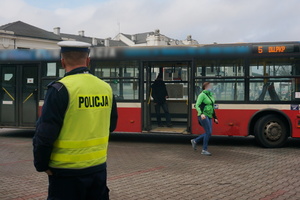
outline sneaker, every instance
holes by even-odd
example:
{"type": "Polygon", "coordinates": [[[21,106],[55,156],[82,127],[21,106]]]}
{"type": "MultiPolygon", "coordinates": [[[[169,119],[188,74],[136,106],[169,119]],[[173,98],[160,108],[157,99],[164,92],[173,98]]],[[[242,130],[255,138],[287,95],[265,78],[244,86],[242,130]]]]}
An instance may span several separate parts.
{"type": "Polygon", "coordinates": [[[204,155],[209,156],[213,155],[211,153],[206,150],[202,150],[201,154],[204,155]]]}
{"type": "Polygon", "coordinates": [[[192,148],[195,150],[197,150],[197,144],[195,140],[193,139],[191,140],[192,148]]]}

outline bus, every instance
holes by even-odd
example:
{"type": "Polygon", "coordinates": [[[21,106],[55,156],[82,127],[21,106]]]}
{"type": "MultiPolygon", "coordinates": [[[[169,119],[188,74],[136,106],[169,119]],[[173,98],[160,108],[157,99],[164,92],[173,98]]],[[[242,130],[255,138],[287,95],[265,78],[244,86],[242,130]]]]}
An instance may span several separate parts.
{"type": "MultiPolygon", "coordinates": [[[[117,100],[119,119],[116,132],[127,133],[201,134],[205,131],[198,123],[195,102],[203,82],[211,82],[213,86],[213,92],[216,99],[215,109],[220,123],[213,126],[213,135],[234,136],[245,136],[254,135],[259,144],[265,147],[280,147],[284,145],[288,137],[300,138],[300,113],[299,109],[300,99],[300,42],[271,42],[264,43],[211,44],[207,45],[152,47],[92,47],[90,52],[91,62],[89,67],[93,74],[110,84],[117,100]],[[168,104],[173,126],[169,127],[158,127],[155,115],[155,111],[151,96],[151,85],[161,72],[169,94],[168,104]]],[[[40,114],[48,84],[64,76],[65,71],[61,68],[60,59],[60,50],[30,49],[32,50],[0,50],[0,61],[1,86],[0,95],[0,127],[27,128],[33,128],[40,114]]]]}

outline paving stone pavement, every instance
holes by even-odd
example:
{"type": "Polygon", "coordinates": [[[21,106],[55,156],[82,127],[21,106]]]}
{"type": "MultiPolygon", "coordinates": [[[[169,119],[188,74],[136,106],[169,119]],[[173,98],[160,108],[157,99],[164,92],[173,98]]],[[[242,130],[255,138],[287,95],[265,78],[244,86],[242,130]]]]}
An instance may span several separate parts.
{"type": "MultiPolygon", "coordinates": [[[[257,147],[253,138],[230,137],[213,137],[210,143],[209,149],[214,156],[208,157],[200,155],[200,150],[193,151],[190,144],[191,136],[186,136],[127,134],[111,135],[108,159],[108,183],[110,190],[111,200],[205,200],[229,200],[233,199],[242,200],[300,200],[300,139],[290,139],[286,147],[277,149],[268,149],[257,147]]],[[[35,172],[32,162],[32,147],[31,138],[34,132],[27,130],[15,130],[1,129],[0,134],[0,200],[17,200],[46,199],[47,193],[47,174],[35,172]]]]}

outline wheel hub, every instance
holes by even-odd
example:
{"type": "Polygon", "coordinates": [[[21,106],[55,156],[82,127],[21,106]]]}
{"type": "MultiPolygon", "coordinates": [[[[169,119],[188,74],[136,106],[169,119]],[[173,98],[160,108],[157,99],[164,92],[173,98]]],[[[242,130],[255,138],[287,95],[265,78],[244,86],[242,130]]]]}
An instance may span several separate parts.
{"type": "Polygon", "coordinates": [[[280,139],[280,138],[282,134],[282,129],[279,123],[275,122],[271,122],[266,125],[264,134],[266,135],[267,139],[274,141],[276,141],[276,140],[280,139]]]}

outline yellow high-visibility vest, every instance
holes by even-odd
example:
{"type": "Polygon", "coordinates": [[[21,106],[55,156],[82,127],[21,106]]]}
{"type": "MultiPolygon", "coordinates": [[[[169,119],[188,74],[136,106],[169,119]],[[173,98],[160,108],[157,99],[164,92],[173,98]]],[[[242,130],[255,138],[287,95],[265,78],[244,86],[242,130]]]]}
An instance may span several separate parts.
{"type": "Polygon", "coordinates": [[[63,125],[58,138],[54,143],[49,165],[51,168],[76,169],[81,169],[105,163],[107,158],[107,151],[109,134],[110,118],[113,96],[111,87],[105,82],[93,75],[89,74],[76,74],[67,76],[58,81],[66,87],[69,95],[69,104],[64,118],[63,125]]]}

